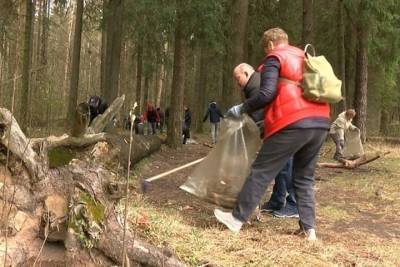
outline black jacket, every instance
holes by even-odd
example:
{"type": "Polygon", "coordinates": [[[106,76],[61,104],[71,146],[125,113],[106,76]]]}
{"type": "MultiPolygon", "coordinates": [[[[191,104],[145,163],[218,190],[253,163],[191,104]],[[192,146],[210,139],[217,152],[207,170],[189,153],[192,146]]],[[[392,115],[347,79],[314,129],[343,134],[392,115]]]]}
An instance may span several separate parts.
{"type": "Polygon", "coordinates": [[[210,122],[212,123],[216,123],[220,122],[220,118],[222,117],[223,119],[223,116],[218,107],[216,103],[217,102],[211,102],[203,119],[203,122],[205,122],[209,116],[210,118],[210,122]]]}
{"type": "MultiPolygon", "coordinates": [[[[260,87],[260,73],[258,72],[254,72],[249,79],[247,83],[243,89],[246,100],[258,94],[260,87]]],[[[259,128],[263,131],[263,127],[264,127],[263,123],[264,119],[264,108],[261,108],[257,110],[249,113],[250,117],[254,120],[259,128]]]]}
{"type": "Polygon", "coordinates": [[[184,117],[184,128],[189,129],[191,125],[191,123],[192,117],[191,112],[189,108],[185,110],[184,117]]]}

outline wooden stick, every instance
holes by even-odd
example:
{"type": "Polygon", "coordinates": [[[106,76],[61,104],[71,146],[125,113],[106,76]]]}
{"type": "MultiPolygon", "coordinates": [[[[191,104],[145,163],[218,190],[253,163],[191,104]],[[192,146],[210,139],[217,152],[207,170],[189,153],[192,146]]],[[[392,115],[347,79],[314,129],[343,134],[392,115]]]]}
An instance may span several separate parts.
{"type": "Polygon", "coordinates": [[[205,159],[205,157],[199,159],[186,164],[168,171],[157,175],[149,178],[144,180],[146,181],[144,182],[150,182],[156,180],[173,173],[178,171],[196,164],[201,162],[201,161],[205,159]]]}

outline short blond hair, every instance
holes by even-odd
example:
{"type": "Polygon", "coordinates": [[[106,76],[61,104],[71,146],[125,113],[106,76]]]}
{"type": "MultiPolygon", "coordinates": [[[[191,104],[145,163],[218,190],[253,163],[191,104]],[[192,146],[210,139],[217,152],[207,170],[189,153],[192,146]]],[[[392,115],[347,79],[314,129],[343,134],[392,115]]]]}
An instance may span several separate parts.
{"type": "Polygon", "coordinates": [[[241,63],[234,68],[234,72],[240,70],[242,72],[246,72],[244,71],[250,72],[254,72],[254,68],[250,65],[246,63],[241,63]]]}
{"type": "Polygon", "coordinates": [[[270,41],[275,45],[282,43],[288,43],[288,36],[286,32],[280,28],[271,28],[263,33],[262,43],[264,47],[267,47],[270,41]]]}

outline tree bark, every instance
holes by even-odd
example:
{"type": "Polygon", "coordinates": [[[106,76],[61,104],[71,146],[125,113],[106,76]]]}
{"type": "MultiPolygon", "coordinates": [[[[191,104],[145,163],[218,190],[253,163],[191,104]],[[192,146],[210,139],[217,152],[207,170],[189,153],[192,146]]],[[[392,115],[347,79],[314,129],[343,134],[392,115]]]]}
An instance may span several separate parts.
{"type": "Polygon", "coordinates": [[[314,43],[314,25],[313,4],[313,0],[303,0],[303,27],[302,36],[303,44],[314,43]]]}
{"type": "Polygon", "coordinates": [[[120,71],[120,64],[122,32],[123,3],[122,0],[107,0],[107,3],[103,11],[105,14],[105,23],[107,24],[105,29],[106,33],[105,52],[105,62],[103,76],[102,80],[104,83],[103,93],[105,100],[109,102],[114,99],[117,95],[118,91],[119,77],[120,71]]]}
{"type": "Polygon", "coordinates": [[[337,12],[338,12],[337,16],[338,22],[337,26],[338,36],[338,57],[339,79],[341,79],[342,83],[342,93],[343,99],[340,103],[340,107],[342,111],[347,109],[346,90],[346,67],[345,60],[346,62],[345,49],[345,41],[344,18],[344,11],[343,4],[341,0],[337,0],[337,12]]]}
{"type": "Polygon", "coordinates": [[[204,109],[206,108],[205,97],[207,93],[207,73],[208,69],[207,67],[209,63],[207,55],[207,49],[204,44],[205,43],[200,41],[198,49],[197,58],[198,58],[197,63],[196,85],[194,95],[194,99],[196,100],[194,104],[193,115],[193,121],[194,127],[193,127],[196,132],[201,133],[203,129],[203,116],[206,110],[204,109]]]}
{"type": "Polygon", "coordinates": [[[241,101],[241,91],[236,84],[233,77],[232,73],[234,67],[244,61],[245,57],[245,48],[247,40],[246,30],[248,21],[248,12],[249,0],[234,0],[232,4],[231,13],[231,25],[230,46],[231,48],[228,53],[229,58],[226,73],[226,88],[225,85],[223,89],[224,101],[224,106],[228,107],[232,105],[241,101]]]}
{"type": "Polygon", "coordinates": [[[142,93],[142,84],[143,64],[143,39],[139,37],[137,41],[137,56],[136,61],[137,65],[136,80],[136,101],[139,107],[139,110],[143,110],[142,93]]]}
{"type": "Polygon", "coordinates": [[[84,0],[77,0],[77,4],[75,20],[74,39],[73,43],[72,60],[71,67],[72,71],[71,72],[71,76],[68,106],[68,121],[71,125],[74,119],[75,109],[77,104],[78,94],[79,78],[80,66],[81,44],[82,25],[84,4],[84,0]]]}
{"type": "Polygon", "coordinates": [[[32,15],[33,5],[32,0],[26,0],[25,5],[25,24],[24,39],[23,62],[22,81],[21,110],[21,127],[22,131],[26,132],[28,125],[29,96],[30,86],[30,77],[31,61],[32,45],[31,38],[32,40],[32,35],[33,13],[32,15]]]}
{"type": "MultiPolygon", "coordinates": [[[[356,81],[355,96],[354,100],[355,104],[355,110],[357,115],[355,118],[355,125],[360,129],[362,142],[365,143],[367,134],[366,124],[367,112],[367,100],[368,78],[368,46],[369,26],[361,20],[357,24],[357,35],[358,45],[357,50],[356,73],[356,81]]],[[[365,16],[364,15],[363,4],[361,4],[361,17],[365,16]]]]}
{"type": "Polygon", "coordinates": [[[171,100],[170,111],[170,115],[167,136],[167,144],[172,147],[175,148],[182,146],[182,137],[183,115],[183,104],[185,80],[186,51],[187,47],[186,35],[184,31],[184,23],[183,10],[185,6],[184,0],[177,1],[178,8],[177,13],[177,19],[175,27],[175,42],[174,61],[171,100]]]}

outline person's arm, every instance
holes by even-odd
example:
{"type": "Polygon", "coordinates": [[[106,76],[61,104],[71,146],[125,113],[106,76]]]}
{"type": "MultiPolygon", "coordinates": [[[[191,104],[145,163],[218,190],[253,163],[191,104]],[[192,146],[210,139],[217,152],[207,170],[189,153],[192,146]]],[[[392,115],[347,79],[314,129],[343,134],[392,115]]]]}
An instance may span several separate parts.
{"type": "Polygon", "coordinates": [[[277,92],[277,85],[279,77],[280,69],[280,65],[279,60],[275,57],[269,57],[265,62],[263,70],[261,74],[260,88],[259,92],[248,99],[244,102],[243,107],[243,112],[249,113],[264,107],[268,104],[273,101],[276,96],[277,92]]]}
{"type": "Polygon", "coordinates": [[[217,108],[217,114],[220,115],[218,116],[223,118],[224,117],[221,112],[219,108],[217,108]]]}

